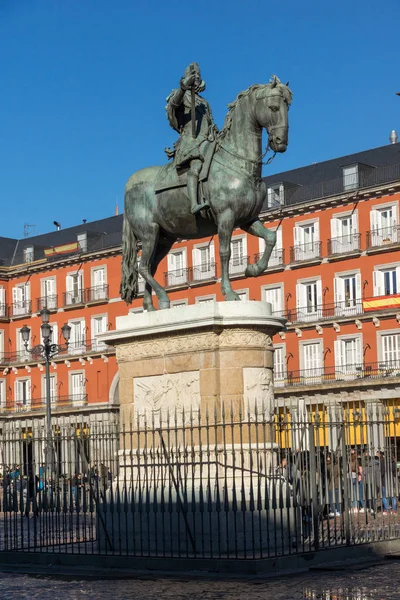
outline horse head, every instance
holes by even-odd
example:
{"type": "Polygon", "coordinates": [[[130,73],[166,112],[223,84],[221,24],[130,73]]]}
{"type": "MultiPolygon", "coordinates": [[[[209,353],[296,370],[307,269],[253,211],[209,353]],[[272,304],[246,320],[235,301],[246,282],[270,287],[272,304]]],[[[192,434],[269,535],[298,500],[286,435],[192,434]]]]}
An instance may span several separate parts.
{"type": "Polygon", "coordinates": [[[255,117],[260,127],[264,127],[268,133],[268,143],[271,149],[276,152],[285,152],[288,144],[288,112],[292,98],[292,94],[287,84],[283,84],[276,76],[272,76],[270,83],[258,89],[256,93],[255,117]]]}

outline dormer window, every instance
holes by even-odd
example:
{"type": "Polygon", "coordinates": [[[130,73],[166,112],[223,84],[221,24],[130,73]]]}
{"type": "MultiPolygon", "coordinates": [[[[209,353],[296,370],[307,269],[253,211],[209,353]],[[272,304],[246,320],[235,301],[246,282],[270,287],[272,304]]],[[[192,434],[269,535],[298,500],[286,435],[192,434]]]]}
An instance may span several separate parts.
{"type": "Polygon", "coordinates": [[[29,247],[24,248],[23,254],[24,252],[24,261],[25,263],[29,263],[33,261],[34,257],[34,247],[32,246],[27,246],[29,247]]]}
{"type": "Polygon", "coordinates": [[[343,167],[343,187],[345,191],[359,188],[359,173],[358,164],[343,167]]]}
{"type": "Polygon", "coordinates": [[[85,232],[83,233],[77,234],[77,241],[79,246],[79,250],[83,252],[86,252],[87,250],[87,233],[85,232]]]}
{"type": "Polygon", "coordinates": [[[271,207],[279,206],[284,204],[284,187],[282,183],[268,188],[268,208],[273,208],[271,207]]]}

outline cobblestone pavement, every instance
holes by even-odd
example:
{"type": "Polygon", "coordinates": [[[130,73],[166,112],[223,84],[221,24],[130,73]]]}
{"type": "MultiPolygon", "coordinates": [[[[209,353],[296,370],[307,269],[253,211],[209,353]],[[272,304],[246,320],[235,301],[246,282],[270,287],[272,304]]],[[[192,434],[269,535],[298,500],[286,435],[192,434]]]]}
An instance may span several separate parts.
{"type": "Polygon", "coordinates": [[[71,579],[67,581],[48,577],[40,578],[22,575],[0,573],[0,599],[5,600],[25,600],[67,598],[71,600],[91,599],[102,600],[265,600],[400,600],[400,561],[388,562],[361,570],[309,573],[277,579],[240,581],[234,580],[224,581],[220,579],[210,580],[161,579],[157,580],[124,580],[82,581],[71,579]]]}

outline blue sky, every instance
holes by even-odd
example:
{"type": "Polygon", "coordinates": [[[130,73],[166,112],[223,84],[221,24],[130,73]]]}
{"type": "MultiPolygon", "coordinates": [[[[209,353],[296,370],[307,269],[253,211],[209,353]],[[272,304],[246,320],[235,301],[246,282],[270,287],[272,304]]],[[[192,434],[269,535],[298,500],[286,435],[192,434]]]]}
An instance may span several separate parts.
{"type": "Polygon", "coordinates": [[[267,82],[272,73],[289,82],[295,96],[290,113],[290,143],[286,153],[278,156],[263,174],[269,174],[386,144],[391,128],[400,131],[400,98],[393,93],[400,90],[399,0],[354,0],[327,2],[320,0],[273,2],[265,0],[204,0],[197,2],[126,0],[0,0],[0,95],[0,200],[2,208],[0,235],[22,237],[24,223],[35,224],[35,234],[51,230],[56,219],[65,227],[114,214],[117,197],[122,208],[125,181],[136,169],[165,162],[163,149],[176,139],[165,118],[165,98],[178,83],[188,62],[198,61],[207,84],[205,96],[211,104],[217,125],[222,126],[228,103],[250,84],[267,82]]]}

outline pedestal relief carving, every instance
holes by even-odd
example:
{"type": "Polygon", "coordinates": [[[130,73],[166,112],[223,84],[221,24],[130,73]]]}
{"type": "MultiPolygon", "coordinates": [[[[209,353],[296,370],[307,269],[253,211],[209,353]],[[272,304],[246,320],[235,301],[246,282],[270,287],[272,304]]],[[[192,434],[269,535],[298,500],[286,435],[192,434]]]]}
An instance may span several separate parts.
{"type": "Polygon", "coordinates": [[[170,427],[175,425],[175,416],[178,425],[190,425],[191,412],[200,409],[200,375],[198,371],[178,373],[134,378],[134,412],[135,422],[143,426],[146,421],[148,427],[166,425],[169,419],[170,427]]]}
{"type": "Polygon", "coordinates": [[[274,390],[272,376],[272,370],[258,367],[245,367],[243,370],[244,394],[244,416],[247,420],[249,414],[251,421],[271,421],[274,415],[274,390]]]}

